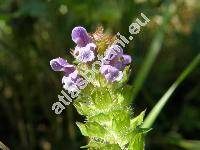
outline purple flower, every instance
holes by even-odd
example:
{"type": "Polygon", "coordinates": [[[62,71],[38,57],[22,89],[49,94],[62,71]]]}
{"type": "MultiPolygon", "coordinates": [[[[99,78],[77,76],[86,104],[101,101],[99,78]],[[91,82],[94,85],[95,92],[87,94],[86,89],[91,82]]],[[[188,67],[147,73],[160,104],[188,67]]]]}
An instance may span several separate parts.
{"type": "Polygon", "coordinates": [[[121,80],[123,76],[123,72],[122,72],[126,66],[127,65],[131,63],[131,57],[128,55],[123,54],[123,50],[120,46],[116,45],[113,45],[105,51],[104,62],[106,63],[103,63],[100,69],[101,73],[105,76],[106,80],[112,82],[121,80]]]}
{"type": "Polygon", "coordinates": [[[120,70],[123,70],[126,66],[127,65],[131,63],[131,61],[132,61],[130,56],[128,55],[123,54],[123,50],[120,46],[116,45],[112,45],[111,47],[106,50],[104,60],[105,58],[105,62],[107,62],[107,64],[117,68],[120,70]]]}
{"type": "Polygon", "coordinates": [[[63,71],[67,77],[68,76],[70,75],[75,76],[77,73],[74,65],[69,64],[65,59],[58,57],[60,58],[52,59],[50,62],[51,68],[55,71],[63,71]]]}
{"type": "Polygon", "coordinates": [[[124,55],[126,54],[122,55],[123,60],[123,64],[126,65],[131,63],[132,61],[132,59],[130,55],[124,55]]]}
{"type": "Polygon", "coordinates": [[[63,76],[62,80],[63,86],[64,89],[70,91],[70,92],[74,92],[79,90],[76,84],[75,79],[71,77],[63,76]]]}
{"type": "Polygon", "coordinates": [[[66,77],[68,76],[63,76],[62,80],[63,86],[63,88],[67,90],[72,92],[79,91],[79,89],[82,89],[86,87],[87,86],[87,82],[79,75],[75,75],[77,76],[70,76],[66,77]]]}
{"type": "Polygon", "coordinates": [[[95,58],[95,53],[96,45],[94,43],[90,43],[88,44],[84,47],[76,47],[74,51],[74,54],[75,58],[81,62],[90,62],[94,60],[95,58]]]}
{"type": "Polygon", "coordinates": [[[118,57],[117,57],[109,62],[109,64],[119,69],[120,70],[124,70],[124,69],[127,65],[131,63],[132,59],[131,61],[131,56],[127,55],[122,55],[118,57]]]}
{"type": "Polygon", "coordinates": [[[72,39],[79,47],[84,47],[89,43],[91,42],[91,38],[88,34],[85,28],[84,28],[80,26],[77,27],[75,27],[72,31],[72,35],[71,33],[72,39]]]}
{"type": "Polygon", "coordinates": [[[105,59],[112,60],[117,57],[123,55],[123,50],[120,46],[116,45],[113,45],[107,49],[104,54],[105,58],[105,59]]]}
{"type": "Polygon", "coordinates": [[[74,53],[74,57],[81,62],[89,62],[93,61],[95,57],[95,53],[96,45],[94,43],[90,43],[92,42],[91,38],[88,34],[85,28],[78,26],[80,27],[75,27],[72,31],[72,40],[78,45],[75,48],[74,53]]]}
{"type": "Polygon", "coordinates": [[[116,68],[110,65],[105,65],[101,66],[100,70],[101,72],[105,77],[107,81],[113,82],[121,80],[123,76],[123,72],[116,68]]]}

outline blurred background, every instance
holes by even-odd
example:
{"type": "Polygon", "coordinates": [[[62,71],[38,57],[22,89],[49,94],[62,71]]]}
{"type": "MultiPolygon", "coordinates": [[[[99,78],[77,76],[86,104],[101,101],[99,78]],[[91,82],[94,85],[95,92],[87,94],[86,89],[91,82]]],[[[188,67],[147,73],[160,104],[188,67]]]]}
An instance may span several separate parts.
{"type": "MultiPolygon", "coordinates": [[[[177,0],[108,0],[104,1],[100,0],[12,0],[0,0],[0,140],[11,149],[22,150],[34,149],[49,150],[61,150],[65,149],[76,150],[81,146],[87,143],[87,139],[82,136],[78,128],[76,127],[75,122],[84,120],[71,105],[60,115],[55,115],[51,108],[52,104],[57,100],[57,96],[62,89],[61,80],[61,74],[53,72],[49,65],[49,61],[54,58],[60,56],[65,58],[72,62],[74,58],[69,54],[70,48],[74,48],[74,44],[71,39],[71,31],[74,27],[79,25],[83,26],[90,32],[94,32],[97,26],[103,25],[105,31],[114,35],[118,32],[127,37],[129,36],[128,27],[143,12],[151,21],[146,26],[141,28],[141,32],[126,46],[125,52],[131,55],[133,59],[132,72],[130,78],[129,84],[132,84],[136,75],[141,68],[145,57],[149,49],[151,43],[161,25],[168,4],[172,4],[178,9],[169,19],[165,25],[166,29],[164,35],[164,40],[160,41],[162,46],[151,68],[149,73],[132,106],[136,115],[143,110],[147,108],[147,113],[151,110],[158,100],[166,91],[190,62],[200,51],[200,0],[182,0],[181,6],[177,0]]],[[[146,138],[146,150],[197,150],[200,138],[200,68],[194,70],[184,82],[178,88],[160,114],[153,126],[153,128],[146,138]]]]}

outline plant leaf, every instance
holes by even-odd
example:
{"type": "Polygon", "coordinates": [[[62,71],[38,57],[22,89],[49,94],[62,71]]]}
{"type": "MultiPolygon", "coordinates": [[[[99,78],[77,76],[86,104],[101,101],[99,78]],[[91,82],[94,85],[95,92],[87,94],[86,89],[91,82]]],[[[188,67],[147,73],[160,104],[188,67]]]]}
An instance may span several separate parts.
{"type": "Polygon", "coordinates": [[[107,144],[105,143],[99,142],[92,140],[94,141],[89,142],[89,144],[85,146],[80,147],[83,148],[90,148],[94,150],[121,150],[120,146],[117,144],[107,144]]]}
{"type": "Polygon", "coordinates": [[[169,5],[166,11],[163,16],[163,21],[161,25],[151,43],[150,47],[143,63],[140,70],[139,71],[132,85],[134,86],[132,91],[132,100],[135,100],[136,97],[142,87],[143,84],[150,71],[151,68],[158,54],[161,49],[161,46],[163,42],[164,36],[166,29],[167,26],[172,15],[175,11],[176,10],[173,4],[169,5]]]}
{"type": "Polygon", "coordinates": [[[169,99],[170,97],[181,82],[193,71],[193,69],[197,67],[200,62],[200,52],[192,61],[188,66],[181,74],[177,79],[170,87],[167,91],[161,98],[154,107],[148,115],[144,122],[143,127],[146,128],[150,128],[154,122],[165,105],[169,99]]]}
{"type": "Polygon", "coordinates": [[[139,126],[143,123],[143,120],[145,113],[146,110],[145,110],[138,115],[138,116],[131,120],[131,128],[134,129],[139,126]]]}
{"type": "Polygon", "coordinates": [[[144,137],[142,133],[139,133],[135,135],[131,142],[130,144],[129,142],[129,145],[128,150],[143,150],[144,148],[144,137]]]}
{"type": "Polygon", "coordinates": [[[84,136],[95,137],[100,138],[104,138],[107,132],[107,130],[99,124],[96,122],[88,122],[84,124],[79,122],[76,123],[79,128],[81,131],[81,132],[84,136]]]}

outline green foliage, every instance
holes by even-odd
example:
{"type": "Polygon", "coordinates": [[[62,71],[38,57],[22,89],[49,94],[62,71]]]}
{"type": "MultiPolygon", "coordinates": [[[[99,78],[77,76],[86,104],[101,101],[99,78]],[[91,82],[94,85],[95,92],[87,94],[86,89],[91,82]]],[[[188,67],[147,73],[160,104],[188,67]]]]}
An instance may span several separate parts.
{"type": "Polygon", "coordinates": [[[147,54],[143,62],[141,69],[138,73],[134,82],[133,81],[133,86],[132,99],[134,100],[142,87],[142,86],[144,82],[146,77],[147,77],[150,70],[155,60],[161,49],[162,44],[164,39],[164,34],[165,36],[166,29],[170,20],[170,19],[174,14],[176,10],[176,7],[173,5],[175,4],[168,5],[164,13],[163,14],[162,22],[160,26],[160,28],[158,28],[154,38],[153,39],[150,46],[147,54]]]}
{"type": "Polygon", "coordinates": [[[128,149],[133,150],[140,150],[144,149],[144,139],[143,134],[139,133],[137,133],[131,141],[130,145],[129,145],[128,149]]]}
{"type": "MultiPolygon", "coordinates": [[[[77,123],[77,125],[81,131],[84,136],[88,136],[90,139],[90,143],[86,146],[81,147],[83,148],[100,149],[106,149],[110,150],[127,148],[131,150],[132,149],[143,150],[144,146],[144,134],[150,130],[141,128],[145,111],[136,117],[132,117],[132,109],[130,108],[126,98],[124,96],[119,89],[114,88],[114,85],[107,83],[102,83],[106,85],[105,86],[101,84],[102,86],[98,87],[94,87],[89,96],[86,90],[82,92],[80,97],[75,100],[74,104],[78,112],[82,115],[86,116],[86,123],[77,123]]],[[[129,88],[128,86],[124,86],[123,89],[129,88]]]]}
{"type": "Polygon", "coordinates": [[[184,79],[192,72],[194,68],[198,66],[200,63],[200,53],[199,53],[188,66],[181,74],[177,79],[170,87],[165,94],[161,98],[154,107],[145,120],[144,125],[143,123],[143,127],[150,128],[161,111],[175,90],[184,79]]]}
{"type": "Polygon", "coordinates": [[[80,147],[83,148],[89,148],[95,150],[102,150],[100,149],[107,150],[121,150],[120,146],[117,144],[103,144],[103,143],[92,140],[91,140],[88,145],[80,147]]]}
{"type": "Polygon", "coordinates": [[[36,17],[47,17],[45,16],[47,13],[46,14],[47,10],[47,6],[44,1],[38,0],[22,0],[19,10],[16,15],[24,15],[24,16],[28,15],[36,17]]]}
{"type": "Polygon", "coordinates": [[[145,114],[145,111],[142,112],[136,117],[131,120],[131,127],[135,128],[139,126],[143,123],[143,119],[145,114]]]}
{"type": "Polygon", "coordinates": [[[84,124],[80,123],[77,123],[77,125],[80,129],[83,135],[86,136],[92,137],[103,138],[101,139],[105,138],[107,132],[105,128],[96,122],[88,122],[84,124]]]}

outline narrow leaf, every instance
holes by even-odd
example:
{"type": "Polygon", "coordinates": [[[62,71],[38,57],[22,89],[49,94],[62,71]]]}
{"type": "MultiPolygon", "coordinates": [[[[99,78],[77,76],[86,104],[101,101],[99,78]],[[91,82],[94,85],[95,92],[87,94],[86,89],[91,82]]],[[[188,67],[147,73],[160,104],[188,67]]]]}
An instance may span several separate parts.
{"type": "Polygon", "coordinates": [[[150,128],[156,119],[170,97],[178,86],[192,71],[195,67],[197,67],[200,62],[200,52],[193,60],[189,65],[181,74],[178,78],[170,87],[167,91],[161,98],[154,107],[148,115],[144,122],[143,127],[146,128],[150,128]]]}
{"type": "Polygon", "coordinates": [[[176,10],[174,5],[170,4],[172,5],[169,5],[166,11],[163,16],[163,21],[161,25],[151,43],[150,47],[142,65],[141,68],[138,73],[135,80],[134,81],[132,85],[133,85],[132,94],[132,100],[135,100],[136,97],[142,87],[143,84],[150,71],[151,68],[159,52],[160,52],[163,41],[166,28],[172,15],[175,11],[176,10]]]}

